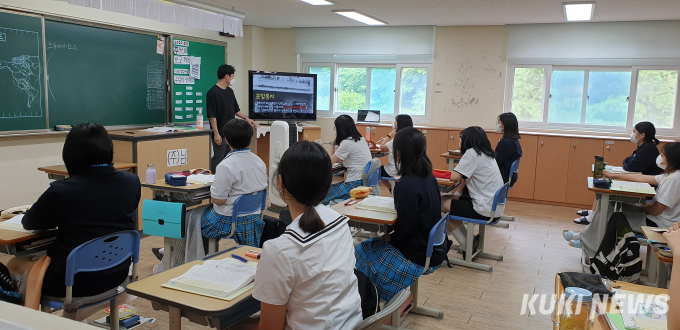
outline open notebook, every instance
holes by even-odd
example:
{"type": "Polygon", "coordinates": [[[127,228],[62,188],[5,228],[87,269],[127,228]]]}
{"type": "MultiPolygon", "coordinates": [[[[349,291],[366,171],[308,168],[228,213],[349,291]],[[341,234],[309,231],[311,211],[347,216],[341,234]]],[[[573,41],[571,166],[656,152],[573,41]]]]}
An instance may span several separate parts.
{"type": "Polygon", "coordinates": [[[206,261],[201,265],[195,265],[182,275],[176,278],[172,279],[167,283],[162,285],[164,287],[187,292],[229,301],[235,298],[252,287],[255,276],[257,264],[252,262],[244,263],[232,258],[227,258],[220,260],[210,260],[206,261]]]}
{"type": "Polygon", "coordinates": [[[618,180],[612,180],[612,184],[610,188],[612,190],[629,192],[649,194],[653,195],[657,193],[652,186],[647,183],[634,182],[618,180]]]}
{"type": "Polygon", "coordinates": [[[396,213],[394,203],[394,199],[389,197],[373,197],[369,196],[362,201],[357,204],[356,208],[361,209],[381,212],[392,213],[396,213]]]}

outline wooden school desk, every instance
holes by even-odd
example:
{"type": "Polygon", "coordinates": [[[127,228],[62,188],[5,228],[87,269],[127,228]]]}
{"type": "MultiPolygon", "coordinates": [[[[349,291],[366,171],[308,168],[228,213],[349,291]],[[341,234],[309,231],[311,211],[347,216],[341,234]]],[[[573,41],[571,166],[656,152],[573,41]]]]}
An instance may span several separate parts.
{"type": "MultiPolygon", "coordinates": [[[[142,187],[150,188],[153,200],[173,202],[181,203],[185,204],[187,210],[197,207],[205,201],[210,199],[210,188],[211,184],[188,184],[185,186],[174,186],[168,185],[163,179],[154,184],[142,184],[142,187]]],[[[173,254],[172,243],[173,238],[164,237],[164,253],[169,254],[163,258],[164,262],[164,269],[167,270],[171,268],[172,252],[173,254]]]]}
{"type": "Polygon", "coordinates": [[[59,316],[33,309],[0,301],[0,329],[18,329],[22,330],[35,329],[66,330],[96,330],[101,328],[75,321],[59,316]]]}
{"type": "MultiPolygon", "coordinates": [[[[69,176],[65,165],[61,164],[63,165],[59,165],[40,167],[37,169],[46,173],[50,179],[57,180],[62,180],[68,178],[69,176]]],[[[136,168],[137,168],[137,164],[133,163],[117,162],[113,164],[114,168],[120,171],[126,171],[134,173],[136,168]]]]}
{"type": "Polygon", "coordinates": [[[0,253],[2,253],[19,257],[38,253],[46,250],[56,237],[57,231],[55,230],[50,230],[33,233],[12,230],[0,228],[0,253]]]}
{"type": "Polygon", "coordinates": [[[441,153],[440,157],[445,158],[448,166],[448,171],[453,171],[454,167],[455,164],[459,163],[461,158],[462,158],[462,155],[450,155],[449,152],[441,153]]]}
{"type": "Polygon", "coordinates": [[[372,158],[379,158],[384,157],[388,155],[389,151],[379,148],[369,148],[372,158]]]}
{"type": "MultiPolygon", "coordinates": [[[[668,264],[673,265],[673,258],[664,256],[660,254],[648,244],[647,251],[647,262],[646,266],[648,270],[648,281],[659,288],[668,288],[668,264]]],[[[642,232],[646,239],[656,241],[660,243],[667,243],[665,237],[660,233],[653,231],[655,229],[660,229],[655,227],[641,226],[642,232]]]]}
{"type": "MultiPolygon", "coordinates": [[[[619,281],[612,281],[612,287],[618,287],[622,290],[652,295],[662,295],[660,294],[668,295],[668,290],[666,289],[656,288],[619,281]]],[[[555,278],[555,293],[558,300],[564,293],[564,289],[558,273],[555,278]]],[[[607,328],[603,328],[598,319],[596,319],[592,328],[592,330],[602,330],[607,328]]],[[[610,313],[610,307],[613,302],[613,298],[609,298],[604,305],[606,311],[610,313]]],[[[553,324],[553,330],[560,330],[557,326],[553,324]]],[[[613,311],[614,314],[619,314],[618,308],[613,311]]],[[[560,310],[556,310],[558,316],[559,314],[560,310]]]]}
{"type": "Polygon", "coordinates": [[[619,191],[609,189],[595,188],[593,184],[593,178],[588,176],[588,190],[595,193],[597,198],[600,202],[598,207],[600,212],[599,219],[593,219],[593,221],[601,221],[600,226],[598,226],[598,242],[601,242],[605,234],[608,221],[608,215],[609,201],[613,201],[630,204],[634,204],[638,203],[645,205],[647,199],[655,196],[655,194],[649,194],[619,191]]]}
{"type": "Polygon", "coordinates": [[[350,227],[361,228],[369,232],[375,232],[373,233],[381,232],[386,233],[387,227],[394,224],[397,219],[397,214],[395,213],[373,211],[369,210],[357,209],[355,204],[348,206],[343,205],[350,199],[344,201],[333,206],[332,209],[343,215],[348,217],[350,219],[348,223],[350,227]]]}
{"type": "Polygon", "coordinates": [[[135,282],[129,284],[126,290],[128,293],[151,301],[153,309],[169,311],[169,330],[181,330],[181,317],[185,317],[192,322],[202,325],[220,329],[231,327],[260,310],[260,302],[252,298],[252,289],[246,292],[232,301],[228,301],[162,287],[166,283],[171,279],[179,277],[195,265],[201,264],[206,260],[219,260],[229,257],[233,253],[243,257],[250,261],[259,262],[259,260],[245,256],[245,252],[251,249],[261,251],[261,249],[245,246],[239,247],[237,246],[207,257],[200,261],[194,261],[135,282]]]}

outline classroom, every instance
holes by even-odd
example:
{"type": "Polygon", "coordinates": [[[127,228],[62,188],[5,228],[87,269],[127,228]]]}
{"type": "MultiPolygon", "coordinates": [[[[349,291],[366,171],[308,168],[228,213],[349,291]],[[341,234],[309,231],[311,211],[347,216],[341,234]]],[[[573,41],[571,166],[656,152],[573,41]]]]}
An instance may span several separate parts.
{"type": "Polygon", "coordinates": [[[361,1],[347,0],[0,0],[0,170],[5,188],[0,191],[0,329],[191,329],[415,329],[680,330],[680,274],[674,274],[673,259],[680,246],[680,136],[680,1],[664,0],[361,1]]]}

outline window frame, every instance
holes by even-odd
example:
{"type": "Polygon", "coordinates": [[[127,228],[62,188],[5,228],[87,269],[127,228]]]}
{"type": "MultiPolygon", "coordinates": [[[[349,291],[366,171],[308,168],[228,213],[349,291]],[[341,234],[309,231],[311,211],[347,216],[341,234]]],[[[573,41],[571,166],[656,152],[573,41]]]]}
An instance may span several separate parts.
{"type": "Polygon", "coordinates": [[[381,122],[393,121],[395,115],[400,114],[401,82],[401,73],[404,68],[427,68],[427,74],[425,115],[411,115],[414,122],[428,122],[430,117],[431,96],[433,76],[433,65],[429,63],[378,63],[374,64],[360,63],[344,63],[322,62],[303,62],[300,66],[301,71],[305,73],[309,73],[309,67],[331,67],[331,111],[317,110],[317,116],[334,118],[340,115],[346,114],[356,118],[357,112],[338,111],[339,93],[339,70],[342,68],[367,68],[366,89],[366,106],[370,108],[371,68],[396,68],[394,98],[395,96],[393,113],[387,114],[381,113],[381,122]]]}
{"type": "MultiPolygon", "coordinates": [[[[532,129],[539,129],[573,131],[582,131],[616,133],[631,132],[635,124],[634,119],[638,77],[640,70],[659,70],[680,71],[680,66],[665,65],[661,66],[621,65],[552,65],[509,64],[507,69],[504,112],[511,112],[514,90],[515,70],[519,68],[544,68],[543,97],[541,108],[540,121],[520,121],[520,126],[532,129]],[[576,124],[570,123],[548,123],[548,116],[551,98],[552,74],[554,70],[588,71],[584,81],[584,91],[582,111],[581,115],[583,119],[586,114],[588,84],[591,71],[631,71],[631,82],[628,100],[628,108],[625,126],[618,126],[594,124],[580,123],[576,124]]],[[[657,128],[657,134],[664,136],[677,136],[680,129],[680,74],[678,74],[678,80],[676,91],[675,113],[672,128],[657,128]]]]}

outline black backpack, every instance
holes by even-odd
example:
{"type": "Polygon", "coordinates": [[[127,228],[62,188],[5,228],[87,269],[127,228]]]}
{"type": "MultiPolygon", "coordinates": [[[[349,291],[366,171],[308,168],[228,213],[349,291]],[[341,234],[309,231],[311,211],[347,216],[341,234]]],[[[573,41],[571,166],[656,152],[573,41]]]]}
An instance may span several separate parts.
{"type": "Polygon", "coordinates": [[[17,283],[11,278],[10,273],[6,266],[0,262],[0,301],[8,302],[14,304],[21,304],[21,294],[18,292],[17,283]]]}
{"type": "Polygon", "coordinates": [[[265,224],[261,238],[260,243],[260,247],[263,247],[264,242],[268,240],[276,238],[282,235],[286,229],[289,224],[292,223],[292,218],[288,210],[284,210],[279,214],[279,219],[264,215],[263,214],[263,219],[265,224]]]}
{"type": "Polygon", "coordinates": [[[370,279],[366,275],[355,269],[354,268],[354,273],[357,278],[358,282],[358,288],[361,299],[361,304],[363,320],[379,312],[380,311],[379,302],[379,297],[377,289],[370,279]]]}

